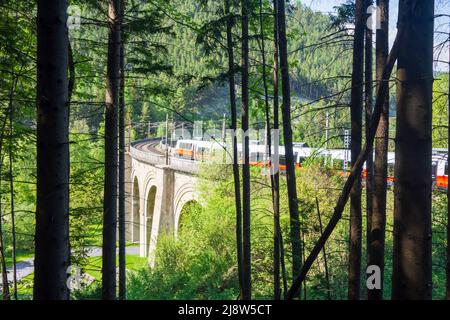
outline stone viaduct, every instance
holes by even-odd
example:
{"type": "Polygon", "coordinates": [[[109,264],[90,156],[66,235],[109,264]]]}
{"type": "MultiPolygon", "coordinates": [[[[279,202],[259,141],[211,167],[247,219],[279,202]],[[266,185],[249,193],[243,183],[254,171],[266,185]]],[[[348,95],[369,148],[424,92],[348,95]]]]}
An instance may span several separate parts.
{"type": "Polygon", "coordinates": [[[154,255],[159,234],[177,234],[181,214],[185,205],[193,201],[199,201],[195,188],[197,181],[198,163],[174,157],[168,157],[154,148],[158,141],[154,140],[144,140],[131,143],[127,159],[127,174],[130,179],[127,184],[127,193],[129,197],[126,220],[128,241],[139,244],[140,250],[140,256],[149,258],[149,264],[154,265],[154,255]]]}

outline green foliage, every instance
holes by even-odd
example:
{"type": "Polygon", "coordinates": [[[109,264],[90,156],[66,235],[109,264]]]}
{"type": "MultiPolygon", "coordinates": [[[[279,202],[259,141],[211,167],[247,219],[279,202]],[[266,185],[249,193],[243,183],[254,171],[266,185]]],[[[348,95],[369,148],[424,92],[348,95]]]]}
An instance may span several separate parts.
{"type": "Polygon", "coordinates": [[[181,230],[176,239],[170,235],[158,237],[155,267],[150,270],[146,268],[130,274],[128,288],[128,299],[234,299],[237,295],[237,274],[234,261],[235,257],[234,232],[234,212],[229,181],[224,179],[225,175],[222,173],[221,177],[215,176],[220,179],[214,187],[209,186],[206,194],[208,201],[202,204],[202,210],[198,204],[189,203],[183,211],[181,230]]]}
{"type": "Polygon", "coordinates": [[[355,12],[356,10],[355,5],[355,1],[353,0],[348,0],[344,3],[334,7],[337,11],[336,15],[331,17],[332,22],[331,26],[338,28],[345,28],[347,24],[354,24],[355,22],[355,12]]]}
{"type": "MultiPolygon", "coordinates": [[[[168,235],[158,239],[155,268],[149,269],[145,268],[130,274],[128,287],[130,299],[235,299],[238,295],[234,229],[235,223],[233,184],[230,170],[209,166],[203,168],[202,178],[206,179],[199,189],[205,200],[200,210],[199,204],[188,204],[183,212],[182,225],[178,238],[168,235]]],[[[328,169],[317,161],[309,161],[298,174],[299,207],[301,214],[303,241],[306,255],[311,251],[320,235],[319,211],[321,216],[323,229],[331,217],[335,203],[343,183],[343,178],[337,175],[333,169],[328,169]]],[[[252,283],[254,298],[272,299],[273,268],[272,261],[273,244],[272,239],[273,227],[270,191],[267,178],[260,175],[259,170],[252,170],[252,283]]],[[[344,216],[326,244],[327,263],[330,285],[330,298],[339,300],[347,298],[348,221],[349,210],[345,209],[344,216]]],[[[433,196],[433,299],[442,299],[445,295],[445,261],[447,212],[446,195],[436,191],[433,196]]],[[[327,280],[325,273],[325,260],[322,252],[308,274],[302,296],[314,300],[328,299],[327,280]]],[[[387,214],[384,295],[384,299],[389,299],[391,290],[392,256],[393,191],[389,188],[387,196],[387,214]]],[[[291,284],[291,252],[289,240],[289,218],[287,205],[285,180],[281,179],[281,221],[284,238],[284,248],[288,284],[291,284]]],[[[363,271],[361,293],[363,297],[368,293],[365,287],[365,275],[363,271]]],[[[363,270],[366,263],[366,244],[363,240],[363,270]]],[[[365,192],[361,203],[365,204],[365,192]]],[[[364,220],[363,227],[363,235],[366,228],[364,220]]]]}
{"type": "Polygon", "coordinates": [[[17,250],[21,255],[25,256],[33,249],[35,194],[36,187],[35,180],[35,160],[36,150],[34,145],[35,139],[34,127],[35,109],[35,84],[34,80],[36,47],[35,26],[27,14],[34,14],[34,2],[27,3],[16,1],[9,1],[3,4],[0,14],[0,214],[3,224],[5,251],[6,256],[10,257],[12,248],[12,217],[11,196],[14,200],[15,225],[17,250]],[[14,192],[10,189],[12,179],[14,192]],[[10,157],[12,157],[12,167],[10,163],[10,157]],[[12,123],[9,121],[12,114],[12,123]]]}
{"type": "MultiPolygon", "coordinates": [[[[179,235],[176,238],[170,235],[158,238],[158,242],[154,268],[141,270],[130,275],[128,287],[128,295],[130,299],[236,299],[238,292],[236,261],[234,191],[230,168],[205,166],[202,171],[203,182],[199,188],[202,201],[200,210],[199,204],[190,203],[183,210],[179,235]]],[[[273,265],[271,253],[273,249],[273,223],[271,197],[268,178],[261,175],[259,169],[254,169],[252,174],[252,256],[253,294],[255,298],[270,299],[272,295],[273,265]]],[[[319,200],[323,223],[327,222],[331,214],[335,198],[330,195],[337,195],[337,187],[341,182],[332,172],[324,171],[314,164],[299,173],[299,191],[302,196],[300,206],[304,223],[305,241],[308,252],[320,234],[317,225],[316,195],[319,200]]],[[[339,288],[339,283],[344,282],[345,274],[340,266],[345,263],[346,256],[345,243],[340,240],[346,229],[343,225],[331,241],[336,252],[330,251],[328,260],[333,288],[339,288]]],[[[282,178],[281,197],[282,213],[281,220],[284,237],[287,277],[289,284],[291,281],[291,263],[289,235],[289,219],[284,180],[282,178]]],[[[323,263],[320,258],[317,268],[315,265],[308,281],[308,296],[318,299],[326,298],[323,263]]]]}
{"type": "Polygon", "coordinates": [[[448,124],[448,105],[449,97],[448,99],[449,81],[449,73],[440,73],[436,78],[434,82],[433,93],[433,148],[448,148],[448,132],[447,128],[448,124]]]}
{"type": "Polygon", "coordinates": [[[99,282],[95,282],[91,285],[85,287],[80,290],[76,290],[71,292],[71,299],[74,300],[97,300],[101,299],[102,293],[101,283],[99,282]]]}
{"type": "Polygon", "coordinates": [[[432,269],[433,293],[433,299],[440,300],[444,300],[446,296],[446,290],[445,286],[446,282],[446,270],[445,272],[446,260],[447,236],[446,228],[448,220],[447,199],[445,192],[435,192],[432,196],[432,233],[433,237],[432,244],[432,259],[433,263],[432,269]]]}
{"type": "Polygon", "coordinates": [[[87,263],[87,256],[86,247],[100,245],[102,218],[103,209],[102,205],[103,197],[103,173],[104,175],[103,160],[104,156],[102,140],[92,140],[91,136],[88,132],[88,127],[85,121],[75,121],[71,129],[71,151],[70,202],[70,242],[72,250],[72,264],[82,267],[87,263]]]}

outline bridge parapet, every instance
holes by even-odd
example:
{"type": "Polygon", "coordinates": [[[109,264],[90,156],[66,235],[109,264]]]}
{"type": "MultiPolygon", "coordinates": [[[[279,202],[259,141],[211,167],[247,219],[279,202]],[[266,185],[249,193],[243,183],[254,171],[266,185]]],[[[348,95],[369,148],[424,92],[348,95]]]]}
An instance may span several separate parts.
{"type": "Polygon", "coordinates": [[[136,149],[133,143],[130,147],[130,155],[132,158],[145,163],[153,165],[164,165],[165,163],[165,157],[164,155],[160,155],[153,153],[136,149]]]}
{"type": "Polygon", "coordinates": [[[199,163],[196,161],[187,160],[174,157],[169,158],[169,167],[174,170],[192,174],[197,174],[199,171],[199,163]]]}
{"type": "MultiPolygon", "coordinates": [[[[144,151],[137,148],[136,146],[143,143],[157,141],[156,139],[152,139],[146,140],[137,141],[131,144],[130,149],[130,155],[132,158],[144,163],[156,166],[162,165],[166,165],[166,156],[164,155],[149,151],[144,151]]],[[[169,161],[168,167],[176,171],[192,174],[198,174],[199,170],[199,162],[170,156],[169,161]]],[[[172,154],[171,150],[169,150],[169,154],[172,154]]]]}

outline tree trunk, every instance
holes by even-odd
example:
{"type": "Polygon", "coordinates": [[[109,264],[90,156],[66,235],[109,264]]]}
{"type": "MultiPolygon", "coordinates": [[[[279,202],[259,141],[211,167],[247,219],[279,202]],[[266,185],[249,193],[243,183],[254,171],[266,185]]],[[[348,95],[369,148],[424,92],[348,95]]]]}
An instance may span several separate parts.
{"type": "MultiPolygon", "coordinates": [[[[362,116],[363,94],[364,56],[364,32],[365,0],[356,0],[355,30],[353,48],[353,66],[352,79],[351,102],[351,162],[352,168],[355,164],[358,156],[360,154],[362,142],[362,116]]],[[[362,237],[361,189],[361,175],[359,175],[353,186],[350,196],[351,203],[350,206],[350,237],[348,289],[348,300],[360,300],[361,257],[362,237]]]]}
{"type": "Polygon", "coordinates": [[[286,176],[289,202],[290,220],[290,238],[292,246],[293,274],[294,279],[298,276],[301,268],[301,263],[302,247],[300,235],[300,224],[298,208],[298,202],[296,186],[295,163],[292,141],[291,114],[290,86],[288,62],[288,53],[286,31],[285,0],[278,0],[278,14],[279,50],[282,85],[282,110],[283,132],[285,149],[286,165],[286,176]]]}
{"type": "MultiPolygon", "coordinates": [[[[281,249],[282,241],[281,237],[280,214],[279,209],[280,205],[279,182],[279,169],[272,173],[272,179],[273,183],[272,188],[274,219],[274,237],[273,241],[274,247],[274,299],[277,300],[281,299],[280,278],[281,249]]],[[[278,26],[278,5],[277,1],[274,1],[274,59],[273,82],[274,97],[273,98],[273,127],[275,132],[279,132],[279,71],[278,26]]],[[[279,144],[279,141],[275,141],[276,144],[279,144]]],[[[268,134],[270,135],[270,130],[268,134]]]]}
{"type": "MultiPolygon", "coordinates": [[[[119,190],[119,206],[118,210],[119,232],[119,300],[126,300],[126,228],[125,222],[126,218],[125,205],[125,153],[126,149],[125,140],[125,69],[124,71],[125,63],[125,49],[124,38],[122,37],[120,45],[120,76],[119,109],[119,190]]],[[[121,22],[121,26],[123,25],[124,17],[124,6],[125,0],[121,0],[120,16],[121,22]]]]}
{"type": "MultiPolygon", "coordinates": [[[[8,112],[5,116],[2,124],[0,140],[0,191],[1,187],[3,164],[3,153],[2,155],[6,125],[9,117],[10,128],[9,135],[9,165],[11,180],[10,178],[11,201],[12,234],[13,250],[12,249],[13,261],[13,296],[17,301],[17,291],[16,268],[16,249],[15,228],[14,201],[13,194],[14,192],[12,174],[12,165],[13,161],[12,154],[13,121],[13,105],[14,93],[17,87],[19,75],[13,75],[11,88],[9,92],[9,97],[8,112]]],[[[4,248],[2,220],[2,207],[0,202],[0,267],[2,271],[3,300],[10,300],[10,289],[7,274],[7,270],[4,252],[4,248]]],[[[12,69],[14,72],[14,67],[12,69]]]]}
{"type": "MultiPolygon", "coordinates": [[[[244,139],[243,154],[244,154],[243,175],[243,277],[242,300],[251,300],[251,263],[250,220],[250,178],[249,155],[249,137],[246,135],[244,139]]],[[[249,5],[248,0],[242,0],[242,107],[241,112],[242,130],[246,133],[249,128],[249,45],[249,41],[248,36],[249,30],[249,5]]]]}
{"type": "Polygon", "coordinates": [[[12,294],[14,299],[17,300],[17,270],[16,247],[17,249],[16,240],[16,230],[15,215],[14,192],[14,187],[13,164],[13,136],[14,132],[13,123],[13,119],[14,107],[12,97],[12,95],[10,100],[9,121],[10,126],[9,137],[9,168],[10,190],[11,228],[12,242],[12,258],[13,280],[13,290],[12,294]]]}
{"type": "Polygon", "coordinates": [[[120,62],[120,44],[121,40],[120,31],[120,0],[109,0],[108,25],[109,29],[106,89],[105,134],[105,168],[104,191],[103,235],[103,240],[102,281],[102,295],[104,300],[112,300],[116,298],[116,238],[117,216],[117,198],[118,154],[117,133],[118,129],[117,116],[117,112],[119,104],[120,62]]]}
{"type": "MultiPolygon", "coordinates": [[[[373,202],[373,210],[369,232],[368,261],[368,265],[375,265],[379,267],[381,272],[381,289],[368,290],[368,300],[382,300],[383,296],[384,264],[386,212],[387,175],[388,163],[389,125],[389,87],[384,98],[384,102],[375,141],[374,183],[373,202]]],[[[377,5],[381,14],[380,29],[377,29],[376,42],[376,70],[377,88],[381,85],[383,70],[387,61],[389,50],[389,0],[378,0],[377,5]]]]}
{"type": "MultiPolygon", "coordinates": [[[[274,231],[274,263],[279,260],[279,265],[274,268],[275,272],[280,272],[280,270],[275,270],[281,268],[281,275],[283,282],[283,292],[284,298],[286,298],[288,289],[286,270],[285,263],[284,244],[280,221],[280,175],[279,168],[274,168],[276,169],[273,176],[274,180],[273,194],[274,202],[274,228],[277,228],[274,231]]],[[[276,142],[279,146],[279,55],[278,10],[278,1],[274,1],[274,69],[273,74],[274,90],[273,113],[274,129],[278,134],[278,141],[276,142]]]]}
{"type": "MultiPolygon", "coordinates": [[[[4,252],[3,229],[3,218],[2,204],[0,201],[0,267],[2,275],[2,300],[10,300],[10,296],[9,285],[7,274],[7,270],[4,252]]],[[[3,160],[2,153],[3,139],[4,125],[2,131],[2,135],[0,143],[0,189],[1,191],[2,172],[2,168],[3,160]]],[[[6,115],[4,119],[6,120],[6,115]]],[[[5,121],[4,124],[7,122],[5,121]]]]}
{"type": "MultiPolygon", "coordinates": [[[[447,184],[447,202],[448,206],[447,225],[447,232],[446,263],[446,299],[450,301],[450,186],[447,184]]],[[[447,154],[450,155],[450,104],[449,102],[448,113],[449,117],[448,122],[448,145],[449,145],[447,154]]],[[[450,102],[450,41],[449,43],[449,75],[448,82],[449,80],[448,97],[450,102]]],[[[450,164],[450,160],[447,155],[447,164],[450,164]]]]}
{"type": "Polygon", "coordinates": [[[5,300],[10,300],[9,284],[8,282],[7,273],[7,269],[5,261],[4,248],[3,238],[2,219],[0,215],[0,267],[2,275],[2,299],[5,300]]]}
{"type": "MultiPolygon", "coordinates": [[[[271,169],[269,172],[271,184],[272,200],[274,212],[274,270],[274,300],[281,300],[280,274],[280,251],[279,247],[280,243],[279,238],[279,193],[278,180],[277,182],[271,169]]],[[[259,10],[260,33],[261,41],[260,46],[262,62],[262,71],[264,94],[265,112],[266,138],[266,151],[268,155],[272,155],[272,142],[270,116],[269,97],[267,80],[266,75],[266,64],[264,22],[263,1],[259,0],[259,10]]],[[[274,80],[275,86],[278,91],[278,74],[274,80]]],[[[276,65],[274,69],[278,72],[277,68],[278,68],[277,62],[275,62],[276,65]]],[[[278,109],[277,112],[277,129],[278,131],[278,109]]],[[[278,60],[278,52],[275,52],[276,58],[278,60]]],[[[278,93],[275,93],[276,99],[278,99],[278,93]]],[[[275,19],[275,23],[277,23],[277,19],[275,19]]],[[[278,107],[278,101],[277,103],[277,109],[278,107]]]]}
{"type": "MultiPolygon", "coordinates": [[[[242,266],[243,260],[242,253],[243,255],[242,246],[242,218],[240,184],[240,175],[239,173],[237,135],[233,134],[233,140],[232,144],[233,150],[233,167],[234,189],[235,197],[236,219],[236,227],[237,257],[238,273],[240,293],[241,298],[243,295],[242,289],[243,287],[243,276],[242,274],[243,270],[242,266]]],[[[234,19],[230,11],[230,4],[229,0],[226,0],[225,5],[225,13],[228,17],[227,22],[227,44],[228,66],[229,92],[230,96],[231,116],[231,128],[234,134],[236,133],[237,127],[237,111],[236,102],[235,79],[234,50],[234,45],[232,31],[234,23],[234,19]]]]}
{"type": "Polygon", "coordinates": [[[39,300],[63,300],[68,298],[68,288],[66,284],[69,255],[69,173],[70,166],[68,131],[69,126],[68,99],[68,39],[66,23],[67,19],[67,0],[39,0],[37,18],[37,40],[38,44],[37,53],[37,196],[35,250],[34,299],[39,300]]]}
{"type": "Polygon", "coordinates": [[[432,174],[431,162],[432,150],[432,109],[434,1],[401,0],[399,4],[399,24],[405,28],[405,37],[399,54],[397,76],[397,115],[396,138],[395,183],[394,228],[392,299],[416,299],[423,300],[432,298],[431,249],[432,238],[431,229],[431,208],[432,174]]]}
{"type": "MultiPolygon", "coordinates": [[[[329,274],[328,263],[327,259],[326,248],[324,244],[322,251],[323,251],[323,255],[325,272],[325,276],[327,284],[327,294],[328,300],[332,300],[331,295],[330,279],[329,274]]],[[[316,207],[318,216],[319,228],[321,236],[323,235],[323,227],[320,209],[318,197],[316,195],[316,207]]]]}
{"type": "MultiPolygon", "coordinates": [[[[365,135],[367,139],[370,133],[370,123],[372,115],[373,101],[373,32],[371,28],[366,27],[365,30],[365,135]]],[[[373,173],[374,175],[373,166],[373,153],[370,153],[366,162],[366,177],[365,181],[366,189],[366,246],[369,247],[370,243],[370,236],[371,224],[373,209],[373,173]]],[[[371,4],[372,0],[366,0],[366,4],[367,8],[371,4]]],[[[366,14],[367,20],[369,18],[366,14]]]]}
{"type": "Polygon", "coordinates": [[[400,26],[389,57],[383,72],[382,81],[377,91],[376,101],[370,127],[370,134],[364,147],[359,155],[355,164],[352,168],[349,176],[338,199],[334,212],[328,224],[309,255],[304,264],[299,275],[295,280],[287,295],[287,299],[293,299],[297,294],[304,280],[312,265],[317,258],[340,219],[350,196],[351,191],[356,181],[360,176],[363,165],[372,149],[375,136],[383,106],[385,93],[388,89],[388,82],[398,55],[399,45],[403,38],[403,31],[401,26],[400,26]]]}
{"type": "MultiPolygon", "coordinates": [[[[9,104],[8,108],[9,122],[9,141],[8,145],[9,161],[10,202],[11,212],[11,224],[12,246],[12,268],[13,286],[12,295],[15,300],[17,300],[17,271],[16,264],[17,266],[16,257],[16,236],[14,202],[14,190],[13,167],[13,135],[14,101],[14,93],[16,89],[19,78],[18,74],[17,76],[13,76],[11,89],[9,93],[9,104]]],[[[4,130],[2,130],[2,144],[4,137],[4,130]]],[[[5,121],[4,125],[6,126],[6,114],[5,117],[5,121]]],[[[12,69],[14,70],[14,66],[12,69]]]]}

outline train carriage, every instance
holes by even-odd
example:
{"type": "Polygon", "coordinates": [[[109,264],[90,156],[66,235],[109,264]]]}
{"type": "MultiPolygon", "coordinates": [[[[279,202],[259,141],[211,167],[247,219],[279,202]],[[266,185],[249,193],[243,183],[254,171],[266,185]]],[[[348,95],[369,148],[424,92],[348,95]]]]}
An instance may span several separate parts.
{"type": "MultiPolygon", "coordinates": [[[[320,162],[331,167],[341,176],[348,176],[350,169],[350,150],[342,149],[334,149],[310,148],[303,144],[295,144],[293,148],[296,169],[300,169],[303,163],[308,159],[319,159],[320,162]]],[[[174,149],[174,154],[178,157],[191,160],[202,161],[211,161],[223,159],[224,152],[226,152],[226,145],[219,141],[183,140],[178,140],[174,149]]],[[[441,189],[448,189],[448,156],[445,149],[434,149],[432,159],[432,178],[434,187],[441,189]]],[[[249,140],[249,162],[250,166],[265,168],[269,166],[273,159],[275,152],[275,147],[272,147],[272,157],[268,158],[268,146],[256,140],[249,140]]],[[[388,158],[387,179],[388,185],[392,186],[394,182],[395,152],[388,152],[388,158]]],[[[278,146],[278,161],[279,169],[282,173],[286,171],[286,159],[284,146],[278,146]]],[[[242,150],[242,144],[238,143],[238,149],[239,163],[243,163],[242,150]]],[[[362,178],[365,179],[367,175],[366,164],[364,164],[362,178]]]]}
{"type": "Polygon", "coordinates": [[[176,144],[174,154],[178,157],[191,160],[194,160],[194,153],[195,141],[193,140],[178,140],[176,144]]]}

